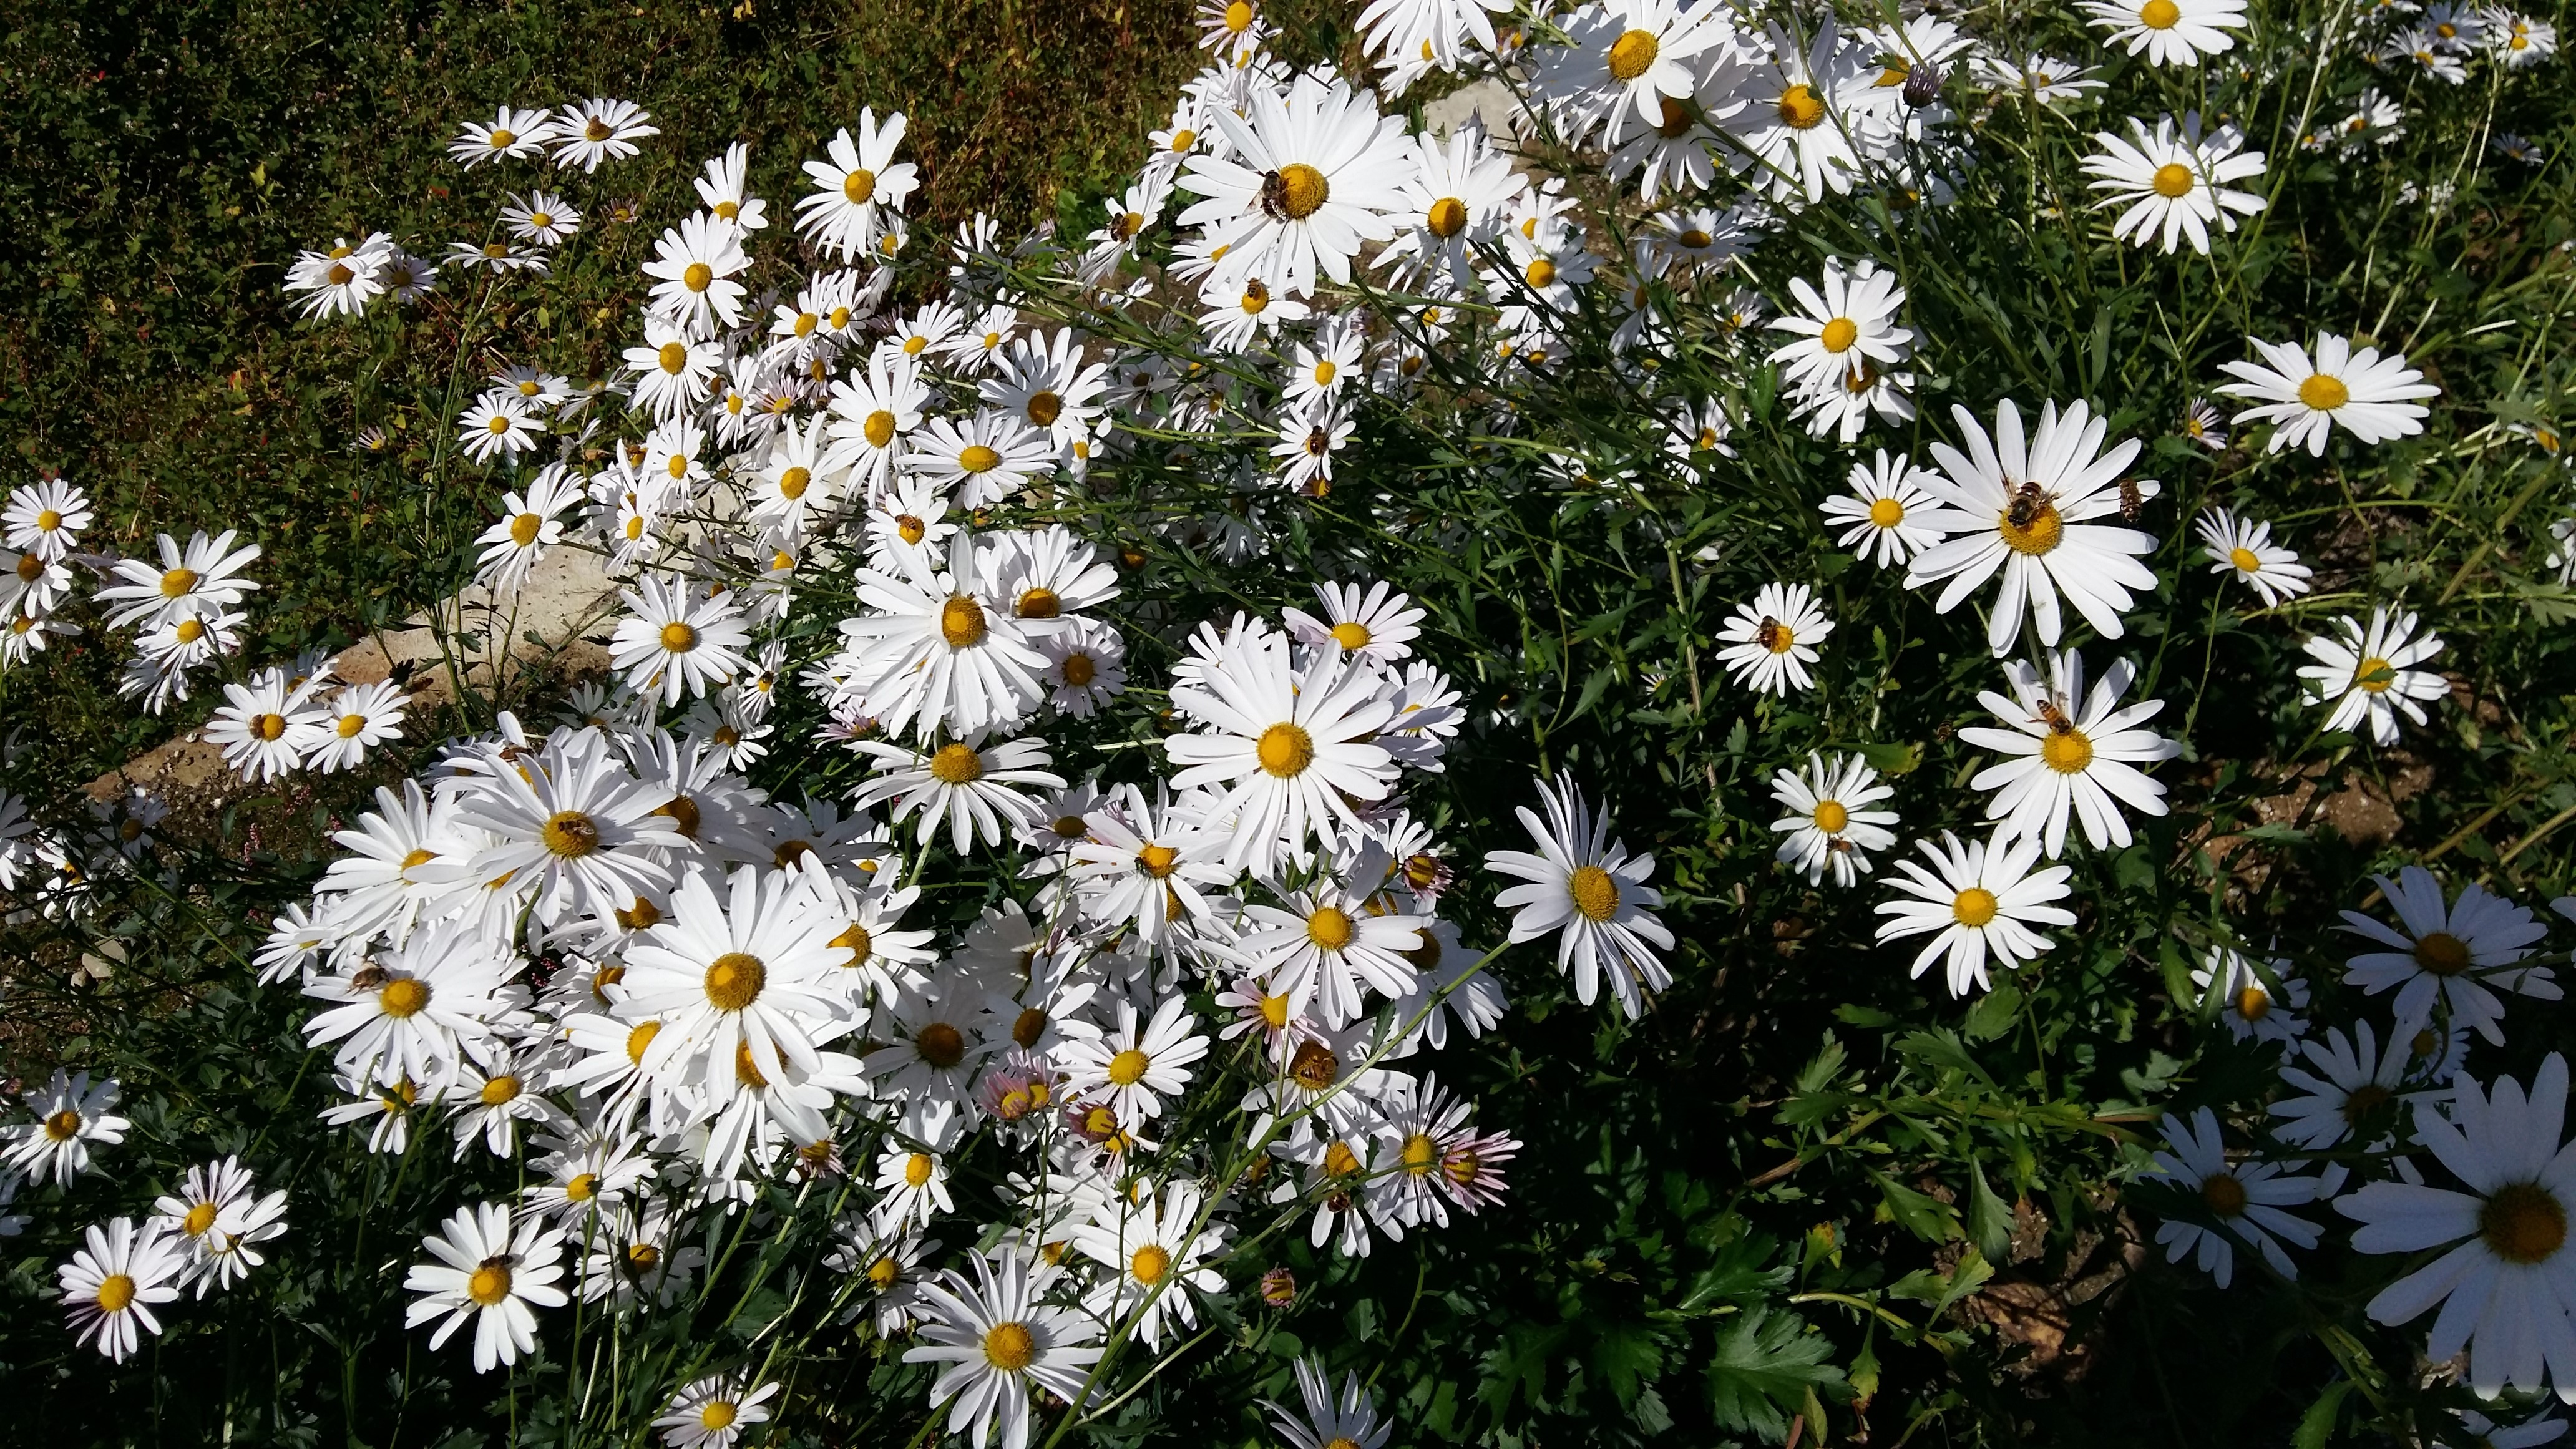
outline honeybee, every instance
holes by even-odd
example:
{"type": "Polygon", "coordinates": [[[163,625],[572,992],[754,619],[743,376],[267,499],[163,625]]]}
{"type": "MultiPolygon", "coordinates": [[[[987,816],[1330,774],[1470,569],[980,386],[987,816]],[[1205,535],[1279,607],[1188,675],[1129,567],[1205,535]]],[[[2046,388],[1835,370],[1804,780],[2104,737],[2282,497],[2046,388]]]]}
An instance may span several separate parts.
{"type": "Polygon", "coordinates": [[[371,962],[352,975],[349,982],[349,989],[354,992],[374,990],[382,987],[389,978],[389,973],[381,966],[371,962]]]}
{"type": "Polygon", "coordinates": [[[2144,501],[2138,482],[2132,478],[2124,478],[2119,481],[2120,514],[2125,521],[2136,522],[2139,516],[2144,501]]]}
{"type": "Polygon", "coordinates": [[[1324,426],[1318,425],[1312,428],[1304,441],[1304,449],[1310,456],[1321,457],[1330,451],[1331,442],[1329,434],[1324,426]]]}
{"type": "Polygon", "coordinates": [[[1850,840],[1841,836],[1835,836],[1828,839],[1827,848],[1829,852],[1838,854],[1845,853],[1851,853],[1857,849],[1856,845],[1850,840]]]}
{"type": "Polygon", "coordinates": [[[1275,220],[1288,220],[1288,195],[1287,182],[1279,170],[1273,169],[1264,172],[1258,196],[1258,204],[1263,213],[1275,220]]]}
{"type": "Polygon", "coordinates": [[[2007,523],[2016,530],[2029,530],[2051,505],[2048,494],[2038,483],[2025,481],[2019,484],[2013,493],[2006,517],[2007,523]]]}
{"type": "Polygon", "coordinates": [[[1783,652],[1789,637],[1787,626],[1771,616],[1764,616],[1757,629],[1756,640],[1765,650],[1775,653],[1783,652]]]}
{"type": "Polygon", "coordinates": [[[2054,698],[2041,701],[2038,707],[2038,717],[2055,734],[2073,733],[2075,729],[2074,723],[2054,698]]]}

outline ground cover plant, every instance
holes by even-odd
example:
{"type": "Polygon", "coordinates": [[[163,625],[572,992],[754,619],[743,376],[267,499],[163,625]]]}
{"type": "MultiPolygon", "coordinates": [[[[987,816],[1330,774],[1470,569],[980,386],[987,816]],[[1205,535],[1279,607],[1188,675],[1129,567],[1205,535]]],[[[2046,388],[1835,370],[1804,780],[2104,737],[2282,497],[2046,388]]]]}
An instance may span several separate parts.
{"type": "Polygon", "coordinates": [[[441,123],[449,181],[416,221],[318,231],[279,263],[296,345],[346,360],[349,441],[392,426],[414,486],[475,504],[470,536],[422,532],[420,600],[475,581],[495,605],[445,605],[437,669],[378,681],[261,647],[276,558],[254,527],[113,540],[80,477],[31,479],[8,500],[10,698],[86,667],[145,721],[205,710],[237,793],[309,805],[312,843],[131,792],[89,802],[30,749],[0,810],[11,961],[5,1366],[48,1440],[642,1443],[1719,1442],[2548,1443],[2576,1389],[2576,1151],[2565,1144],[2572,494],[2558,439],[2571,286],[2557,18],[2502,10],[2173,0],[1896,13],[1621,0],[1532,11],[1439,1],[1268,9],[1210,3],[1125,179],[1037,224],[931,216],[909,112],[864,96],[818,132],[745,108],[719,144],[673,152],[658,94],[567,90],[535,71],[441,123]],[[603,557],[623,591],[592,678],[511,655],[514,590],[574,552],[603,557]]]}

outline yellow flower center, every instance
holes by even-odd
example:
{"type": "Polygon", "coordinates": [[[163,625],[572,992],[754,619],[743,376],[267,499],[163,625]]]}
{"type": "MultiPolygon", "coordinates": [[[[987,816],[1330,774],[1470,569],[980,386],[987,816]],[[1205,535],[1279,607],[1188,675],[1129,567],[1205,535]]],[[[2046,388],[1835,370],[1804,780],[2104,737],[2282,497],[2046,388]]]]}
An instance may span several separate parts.
{"type": "Polygon", "coordinates": [[[714,278],[712,268],[704,262],[693,262],[686,267],[682,276],[683,287],[694,293],[701,293],[707,290],[714,278]]]}
{"type": "Polygon", "coordinates": [[[1712,245],[1713,239],[1707,231],[1694,227],[1682,230],[1677,236],[1676,241],[1684,248],[1695,250],[1704,249],[1712,245]]]}
{"type": "Polygon", "coordinates": [[[1335,641],[1346,651],[1356,651],[1367,647],[1372,641],[1372,634],[1366,626],[1354,621],[1347,621],[1333,626],[1330,632],[1335,641]]]}
{"type": "Polygon", "coordinates": [[[532,545],[540,534],[544,521],[541,516],[531,512],[518,514],[512,520],[509,531],[509,536],[514,545],[525,548],[532,545]]]}
{"type": "Polygon", "coordinates": [[[2334,411],[2346,405],[2351,400],[2348,386],[2340,379],[2321,373],[2313,374],[2301,383],[2298,389],[2299,400],[2309,408],[2320,411],[2334,411]]]}
{"type": "Polygon", "coordinates": [[[181,643],[195,643],[205,635],[206,628],[202,620],[192,616],[181,620],[174,626],[173,632],[181,643]]]}
{"type": "Polygon", "coordinates": [[[540,831],[541,841],[550,853],[561,858],[578,858],[594,852],[600,847],[601,834],[596,821],[582,811],[559,811],[550,816],[540,831]]]}
{"type": "Polygon", "coordinates": [[[1041,390],[1030,397],[1025,408],[1026,416],[1034,426],[1043,428],[1052,426],[1062,414],[1064,404],[1060,396],[1053,391],[1041,390]]]}
{"type": "Polygon", "coordinates": [[[1271,776],[1284,779],[1297,777],[1310,767],[1315,757],[1315,746],[1311,735],[1301,726],[1287,721],[1269,726],[1257,739],[1255,753],[1261,768],[1271,776]]]}
{"type": "Polygon", "coordinates": [[[1062,610],[1062,599],[1055,591],[1043,587],[1031,587],[1020,594],[1015,605],[1016,612],[1021,618],[1050,619],[1060,617],[1062,610]]]}
{"type": "Polygon", "coordinates": [[[659,1021],[649,1020],[637,1025],[630,1030],[625,1047],[626,1053],[631,1063],[639,1065],[662,1026],[659,1021]]]}
{"type": "Polygon", "coordinates": [[[1569,875],[1568,887],[1575,909],[1586,919],[1596,922],[1608,921],[1617,913],[1620,903],[1620,893],[1616,879],[1601,866],[1586,863],[1575,868],[1569,875]]]}
{"type": "Polygon", "coordinates": [[[1258,279],[1252,279],[1247,281],[1240,308],[1248,315],[1258,315],[1265,310],[1269,300],[1269,294],[1265,284],[1258,279]]]}
{"type": "Polygon", "coordinates": [[[564,1189],[566,1200],[570,1202],[586,1202],[594,1200],[598,1194],[600,1179],[597,1173],[585,1172],[576,1175],[566,1183],[564,1189]]]}
{"type": "Polygon", "coordinates": [[[2268,1015],[2272,1005],[2270,995],[2258,984],[2248,984],[2237,992],[2233,1006],[2240,1018],[2248,1022],[2260,1021],[2268,1015]]]}
{"type": "Polygon", "coordinates": [[[1455,237],[1463,231],[1469,219],[1468,209],[1462,199],[1452,196],[1444,196],[1434,201],[1426,212],[1426,227],[1437,237],[1444,239],[1455,237]]]}
{"type": "Polygon", "coordinates": [[[1029,1328],[1020,1322],[1003,1322],[996,1325],[985,1333],[982,1346],[984,1355],[991,1367],[1006,1373],[1017,1373],[1029,1367],[1036,1357],[1036,1346],[1029,1328]]]}
{"type": "Polygon", "coordinates": [[[1137,852],[1136,859],[1139,869],[1148,876],[1159,879],[1168,877],[1176,867],[1178,860],[1178,850],[1168,846],[1154,843],[1147,843],[1137,852]]]}
{"type": "Polygon", "coordinates": [[[853,205],[867,205],[872,201],[877,179],[872,172],[863,168],[856,168],[846,174],[841,189],[846,200],[853,205]]]}
{"type": "Polygon", "coordinates": [[[901,1266],[893,1256],[889,1255],[878,1259],[868,1267],[865,1274],[880,1293],[894,1284],[900,1276],[901,1266]]]}
{"type": "Polygon", "coordinates": [[[1123,1087],[1135,1084],[1144,1077],[1150,1066],[1150,1058],[1141,1050],[1129,1048],[1114,1055],[1108,1064],[1105,1075],[1112,1084],[1123,1087]]]}
{"type": "Polygon", "coordinates": [[[1300,220],[1312,215],[1328,200],[1330,193],[1329,180],[1322,171],[1307,163],[1295,162],[1279,168],[1278,209],[1289,220],[1300,220]]]}
{"type": "Polygon", "coordinates": [[[1818,802],[1812,814],[1812,818],[1816,827],[1827,834],[1838,834],[1848,827],[1849,821],[1849,811],[1840,801],[1825,799],[1818,802]]]}
{"type": "Polygon", "coordinates": [[[2052,730],[2042,741],[2040,753],[2045,764],[2053,771],[2069,775],[2082,773],[2092,761],[2095,753],[2087,737],[2080,731],[2072,729],[2052,730]]]}
{"type": "Polygon", "coordinates": [[[1361,1164],[1355,1152],[1344,1142],[1337,1140],[1329,1145],[1324,1157],[1323,1166],[1328,1174],[1334,1176],[1347,1176],[1360,1171],[1361,1164]]]}
{"type": "Polygon", "coordinates": [[[510,1294],[512,1276],[508,1266],[497,1260],[487,1260],[470,1274],[467,1286],[467,1295],[474,1303],[487,1308],[503,1302],[510,1294]]]}
{"type": "Polygon", "coordinates": [[[2233,1175],[2223,1172],[2209,1176],[2201,1185],[2201,1197],[2212,1212],[2222,1217],[2240,1217],[2248,1204],[2248,1194],[2242,1182],[2233,1175]]]}
{"type": "Polygon", "coordinates": [[[355,271],[345,264],[335,262],[327,271],[328,280],[333,285],[345,286],[355,278],[355,271]]]}
{"type": "Polygon", "coordinates": [[[896,418],[890,411],[877,410],[870,413],[863,423],[863,435],[870,446],[881,449],[887,447],[896,431],[896,418]]]}
{"type": "Polygon", "coordinates": [[[1777,112],[1783,123],[1795,129],[1810,129],[1821,123],[1825,115],[1825,105],[1810,86],[1803,84],[1793,84],[1784,90],[1777,102],[1777,112]]]}
{"type": "Polygon", "coordinates": [[[1428,1134],[1417,1132],[1406,1137],[1400,1151],[1400,1160],[1404,1173],[1418,1177],[1428,1175],[1438,1166],[1440,1155],[1437,1145],[1428,1134]]]}
{"type": "Polygon", "coordinates": [[[660,349],[658,355],[659,366],[668,374],[677,375],[683,371],[689,356],[689,350],[685,343],[677,341],[665,343],[660,349]]]}
{"type": "Polygon", "coordinates": [[[182,1220],[181,1230],[188,1237],[200,1237],[214,1224],[219,1210],[214,1203],[201,1201],[191,1206],[182,1220]]]}
{"type": "Polygon", "coordinates": [[[710,1002],[722,1011],[737,1012],[746,1008],[758,998],[766,983],[766,964],[757,956],[739,952],[729,952],[717,957],[704,974],[704,990],[710,1002]]]}
{"type": "Polygon", "coordinates": [[[2466,970],[2472,962],[2469,946],[2458,937],[2446,931],[2437,931],[2425,935],[2416,942],[2411,954],[2425,971],[2443,977],[2455,976],[2466,970]]]}
{"type": "Polygon", "coordinates": [[[1307,918],[1305,932],[1311,943],[1324,950],[1339,951],[1347,947],[1356,936],[1356,924],[1347,912],[1326,904],[1318,907],[1307,918]]]}
{"type": "Polygon", "coordinates": [[[950,597],[941,607],[939,623],[943,640],[953,648],[974,647],[986,638],[989,626],[984,610],[977,599],[963,594],[950,597]]]}
{"type": "Polygon", "coordinates": [[[2244,546],[2231,547],[2228,557],[2230,563],[2238,570],[2249,574],[2259,572],[2261,565],[2260,558],[2244,546]]]}
{"type": "Polygon", "coordinates": [[[49,1139],[59,1142],[72,1140],[77,1134],[82,1122],[80,1114],[74,1109],[66,1108],[49,1115],[45,1120],[45,1130],[49,1139]]]}
{"type": "Polygon", "coordinates": [[[265,713],[253,718],[250,725],[252,732],[263,741],[274,741],[280,738],[285,731],[287,722],[282,716],[274,713],[265,713]]]}
{"type": "Polygon", "coordinates": [[[960,451],[957,465],[965,472],[978,474],[989,471],[999,465],[1002,456],[994,449],[981,444],[972,444],[960,451]]]}
{"type": "Polygon", "coordinates": [[[1999,519],[1999,531],[2003,541],[2014,552],[2035,556],[2047,554],[2056,548],[2063,539],[2063,521],[2053,502],[2041,497],[2035,502],[2028,501],[2018,501],[2004,510],[1999,519]]]}
{"type": "Polygon", "coordinates": [[[1171,1253],[1160,1245],[1148,1244],[1137,1249],[1131,1256],[1130,1271],[1136,1281],[1148,1287],[1158,1285],[1169,1272],[1172,1265],[1171,1253]]]}
{"type": "Polygon", "coordinates": [[[1953,915],[1956,922],[1974,929],[1983,927],[1994,921],[1999,913],[1999,902],[1995,894],[1981,887],[1969,887],[1958,892],[1954,898],[1953,915]]]}
{"type": "Polygon", "coordinates": [[[509,128],[495,127],[489,132],[488,143],[492,149],[505,149],[515,144],[519,138],[509,128]]]}
{"type": "Polygon", "coordinates": [[[1826,351],[1839,355],[1848,350],[1856,343],[1859,331],[1858,325],[1848,317],[1837,316],[1826,322],[1819,335],[1819,341],[1826,351]]]}
{"type": "Polygon", "coordinates": [[[952,742],[935,751],[928,764],[928,772],[936,781],[958,787],[979,780],[984,772],[983,762],[976,750],[961,742],[952,742]]]}
{"type": "Polygon", "coordinates": [[[1634,81],[1647,72],[1660,55],[1660,42],[1653,33],[1640,29],[1632,29],[1621,34],[1612,44],[1608,53],[1608,69],[1613,80],[1624,85],[1634,81]]]}
{"type": "Polygon", "coordinates": [[[2158,167],[2152,175],[2151,186],[2156,195],[2175,200],[2185,196],[2193,190],[2194,176],[2190,168],[2178,163],[2167,163],[2158,167]]]}
{"type": "Polygon", "coordinates": [[[584,127],[584,139],[594,143],[601,142],[611,139],[614,133],[611,127],[603,120],[597,117],[591,117],[584,127]]]}
{"type": "Polygon", "coordinates": [[[2140,21],[2148,28],[2160,31],[2171,29],[2181,20],[2183,14],[2175,0],[2148,0],[2138,12],[2140,21]]]}
{"type": "Polygon", "coordinates": [[[161,576],[159,586],[161,594],[166,598],[180,598],[193,591],[200,579],[200,574],[190,569],[183,567],[169,570],[161,576]]]}
{"type": "Polygon", "coordinates": [[[1891,497],[1882,497],[1872,501],[1868,511],[1868,519],[1871,524],[1883,528],[1892,528],[1901,523],[1905,516],[1905,507],[1898,499],[1891,497]]]}
{"type": "Polygon", "coordinates": [[[1552,285],[1556,279],[1558,270],[1552,259],[1542,256],[1531,260],[1525,269],[1525,279],[1531,288],[1542,290],[1552,285]]]}
{"type": "Polygon", "coordinates": [[[684,653],[692,651],[698,645],[698,635],[694,627],[684,622],[674,621],[663,626],[659,632],[659,642],[664,650],[674,653],[684,653]]]}
{"type": "Polygon", "coordinates": [[[1258,1009],[1262,1019],[1268,1028],[1273,1031],[1284,1030],[1287,1024],[1290,998],[1285,995],[1265,995],[1259,1000],[1258,1009]]]}
{"type": "Polygon", "coordinates": [[[96,1292],[96,1303],[104,1313],[113,1314],[125,1311],[135,1300],[138,1290],[136,1280],[129,1275],[120,1273],[110,1275],[103,1279],[96,1292]]]}
{"type": "Polygon", "coordinates": [[[505,1074],[488,1079],[479,1092],[479,1100],[483,1105],[494,1106],[505,1104],[515,1099],[521,1094],[522,1086],[520,1079],[515,1076],[505,1074]]]}
{"type": "Polygon", "coordinates": [[[2479,1213],[2479,1233],[2491,1250],[2509,1262],[2522,1265],[2537,1265],[2554,1257],[2566,1241],[2567,1217],[2564,1205],[2549,1191],[2537,1183],[2517,1183],[2500,1187],[2482,1206],[2479,1213]]]}
{"type": "Polygon", "coordinates": [[[2393,687],[2396,681],[2397,673],[2394,665],[2386,659],[2374,656],[2361,661],[2354,671],[2354,684],[2363,691],[2374,694],[2382,693],[2393,687]]]}
{"type": "Polygon", "coordinates": [[[728,1428],[737,1420],[738,1407],[729,1401],[719,1399],[710,1401],[702,1407],[699,1416],[702,1427],[710,1431],[720,1431],[728,1428]]]}
{"type": "Polygon", "coordinates": [[[812,479],[810,470],[801,466],[791,466],[782,472],[779,482],[780,494],[789,501],[799,500],[809,489],[812,479]]]}
{"type": "Polygon", "coordinates": [[[409,1018],[423,1011],[432,997],[432,990],[427,983],[416,978],[403,977],[388,981],[379,990],[379,1008],[382,1014],[396,1018],[409,1018]]]}

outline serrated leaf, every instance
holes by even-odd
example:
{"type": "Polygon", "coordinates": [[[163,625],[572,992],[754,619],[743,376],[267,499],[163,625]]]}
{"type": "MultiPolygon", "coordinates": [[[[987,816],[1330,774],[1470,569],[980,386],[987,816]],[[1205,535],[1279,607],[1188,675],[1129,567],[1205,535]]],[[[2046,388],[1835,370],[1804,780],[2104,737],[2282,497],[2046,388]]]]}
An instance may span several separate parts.
{"type": "Polygon", "coordinates": [[[1757,1310],[1736,1321],[1721,1335],[1706,1370],[1711,1414],[1722,1427],[1775,1442],[1785,1436],[1789,1416],[1802,1409],[1811,1390],[1841,1388],[1845,1381],[1840,1369],[1829,1362],[1831,1344],[1821,1336],[1805,1333],[1803,1319],[1786,1310],[1757,1310]]]}
{"type": "Polygon", "coordinates": [[[1967,1230],[1970,1237],[1988,1260],[2002,1261],[2009,1253],[2014,1218],[2012,1211],[1992,1189],[1979,1161],[1972,1157],[1968,1161],[1970,1184],[1967,1230]]]}
{"type": "Polygon", "coordinates": [[[1884,1174],[1872,1171],[1869,1176],[1880,1187],[1883,1210],[1888,1219],[1928,1242],[1942,1242],[1959,1235],[1958,1215],[1955,1209],[1926,1194],[1904,1186],[1884,1174]]]}

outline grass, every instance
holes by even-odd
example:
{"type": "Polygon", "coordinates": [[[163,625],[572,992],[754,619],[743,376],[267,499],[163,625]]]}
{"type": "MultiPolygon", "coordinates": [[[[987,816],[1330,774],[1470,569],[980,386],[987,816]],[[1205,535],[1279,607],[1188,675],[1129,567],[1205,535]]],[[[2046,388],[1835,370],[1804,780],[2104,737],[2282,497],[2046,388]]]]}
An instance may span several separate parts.
{"type": "MultiPolygon", "coordinates": [[[[752,182],[782,221],[805,186],[796,165],[867,106],[911,117],[908,153],[924,170],[916,228],[943,234],[980,209],[1011,229],[1078,208],[1126,171],[1197,61],[1187,0],[796,3],[352,4],[103,2],[23,12],[0,42],[0,204],[16,222],[0,249],[0,424],[16,453],[0,485],[59,472],[87,486],[103,505],[95,545],[148,552],[155,532],[235,528],[267,550],[247,655],[254,662],[344,643],[441,595],[461,576],[460,546],[486,522],[500,490],[475,467],[444,464],[423,444],[447,429],[445,357],[529,359],[595,376],[611,359],[556,343],[557,335],[616,336],[571,311],[632,310],[635,265],[678,212],[608,221],[609,203],[649,194],[676,208],[698,163],[739,138],[753,143],[752,182]],[[605,229],[590,270],[557,277],[535,309],[475,308],[469,279],[451,269],[432,304],[358,327],[299,325],[283,305],[281,270],[300,248],[379,228],[429,254],[478,232],[506,189],[536,182],[537,170],[464,172],[443,156],[456,124],[502,103],[549,104],[601,94],[639,100],[663,132],[640,157],[561,187],[605,229]],[[351,446],[364,426],[388,427],[399,445],[368,457],[351,446]]],[[[112,696],[123,643],[92,634],[68,643],[79,666],[0,677],[0,717],[29,728],[35,777],[65,784],[95,777],[170,731],[112,696]]]]}

